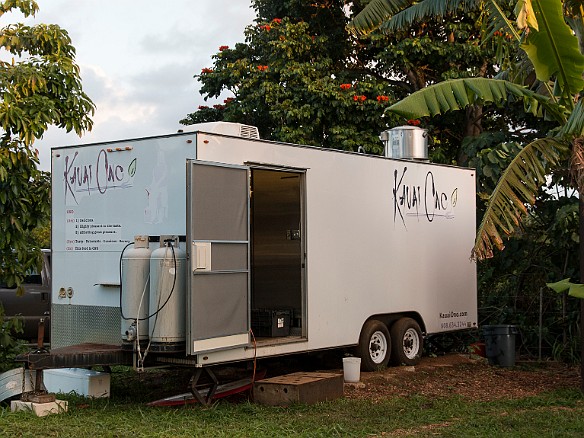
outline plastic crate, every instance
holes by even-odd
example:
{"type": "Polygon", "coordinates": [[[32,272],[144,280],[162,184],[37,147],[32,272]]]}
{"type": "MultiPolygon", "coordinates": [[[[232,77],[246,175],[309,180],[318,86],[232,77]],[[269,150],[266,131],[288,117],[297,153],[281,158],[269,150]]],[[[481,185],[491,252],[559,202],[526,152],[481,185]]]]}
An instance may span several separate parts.
{"type": "Polygon", "coordinates": [[[277,337],[288,336],[290,332],[290,328],[291,310],[259,309],[252,309],[251,322],[252,330],[255,337],[277,337]]]}

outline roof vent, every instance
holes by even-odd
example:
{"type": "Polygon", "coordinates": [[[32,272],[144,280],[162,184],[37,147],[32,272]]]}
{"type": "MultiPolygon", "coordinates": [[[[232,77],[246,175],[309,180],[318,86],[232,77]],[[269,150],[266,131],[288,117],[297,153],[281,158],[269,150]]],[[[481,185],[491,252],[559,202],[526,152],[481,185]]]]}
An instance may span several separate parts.
{"type": "Polygon", "coordinates": [[[239,137],[254,139],[260,139],[257,127],[238,123],[219,121],[221,122],[209,122],[190,125],[180,129],[179,132],[195,132],[199,131],[209,133],[213,133],[239,137]]]}
{"type": "Polygon", "coordinates": [[[389,158],[406,159],[422,161],[428,161],[428,145],[427,130],[414,126],[401,126],[389,130],[383,131],[380,136],[380,138],[384,144],[384,155],[389,158]]]}
{"type": "Polygon", "coordinates": [[[258,129],[257,127],[248,125],[240,124],[240,136],[246,138],[259,139],[259,134],[258,129]]]}

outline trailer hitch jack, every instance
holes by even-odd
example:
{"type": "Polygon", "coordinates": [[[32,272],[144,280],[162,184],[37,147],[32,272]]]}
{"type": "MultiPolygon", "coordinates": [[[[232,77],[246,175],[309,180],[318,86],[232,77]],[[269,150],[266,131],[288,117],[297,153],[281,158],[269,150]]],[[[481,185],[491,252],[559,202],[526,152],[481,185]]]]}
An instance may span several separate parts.
{"type": "MultiPolygon", "coordinates": [[[[35,373],[35,382],[33,391],[29,392],[22,392],[21,401],[40,403],[47,403],[54,402],[56,398],[55,394],[49,393],[44,384],[43,369],[37,369],[35,373]]],[[[44,346],[44,339],[45,323],[44,318],[40,318],[38,325],[37,349],[30,354],[47,354],[48,352],[44,346]]],[[[29,369],[30,363],[26,363],[26,368],[29,369]]],[[[23,378],[27,374],[23,373],[23,378]]],[[[24,381],[23,383],[23,390],[24,388],[24,381]]]]}

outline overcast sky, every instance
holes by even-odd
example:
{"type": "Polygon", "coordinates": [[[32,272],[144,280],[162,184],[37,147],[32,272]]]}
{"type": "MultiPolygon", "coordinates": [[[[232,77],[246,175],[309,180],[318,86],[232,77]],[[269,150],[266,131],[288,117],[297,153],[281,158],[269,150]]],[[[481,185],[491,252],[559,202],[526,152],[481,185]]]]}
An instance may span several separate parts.
{"type": "MultiPolygon", "coordinates": [[[[50,171],[50,147],[173,133],[181,126],[177,122],[204,102],[198,91],[199,83],[192,77],[212,63],[211,57],[221,45],[233,46],[237,42],[244,42],[244,28],[253,22],[255,16],[248,0],[143,0],[139,1],[121,0],[37,0],[40,9],[35,18],[26,20],[26,24],[35,23],[57,24],[68,31],[77,51],[76,60],[81,69],[83,88],[96,105],[93,130],[81,138],[53,127],[34,145],[41,151],[41,169],[50,171]]],[[[20,14],[6,14],[0,21],[0,26],[23,21],[20,14]]]]}

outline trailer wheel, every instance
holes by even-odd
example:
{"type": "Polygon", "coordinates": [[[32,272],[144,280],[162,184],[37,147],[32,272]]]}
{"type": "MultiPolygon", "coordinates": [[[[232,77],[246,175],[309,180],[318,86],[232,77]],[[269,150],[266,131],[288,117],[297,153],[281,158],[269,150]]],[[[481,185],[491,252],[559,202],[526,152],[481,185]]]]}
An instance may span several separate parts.
{"type": "Polygon", "coordinates": [[[401,318],[393,324],[391,328],[392,350],[391,358],[394,365],[405,365],[410,366],[417,365],[421,359],[423,348],[423,340],[421,330],[418,323],[413,318],[401,318]]]}
{"type": "Polygon", "coordinates": [[[391,350],[391,340],[387,326],[378,320],[369,320],[364,325],[361,332],[357,349],[357,353],[361,360],[361,369],[364,371],[373,371],[386,367],[389,361],[391,350]]]}

